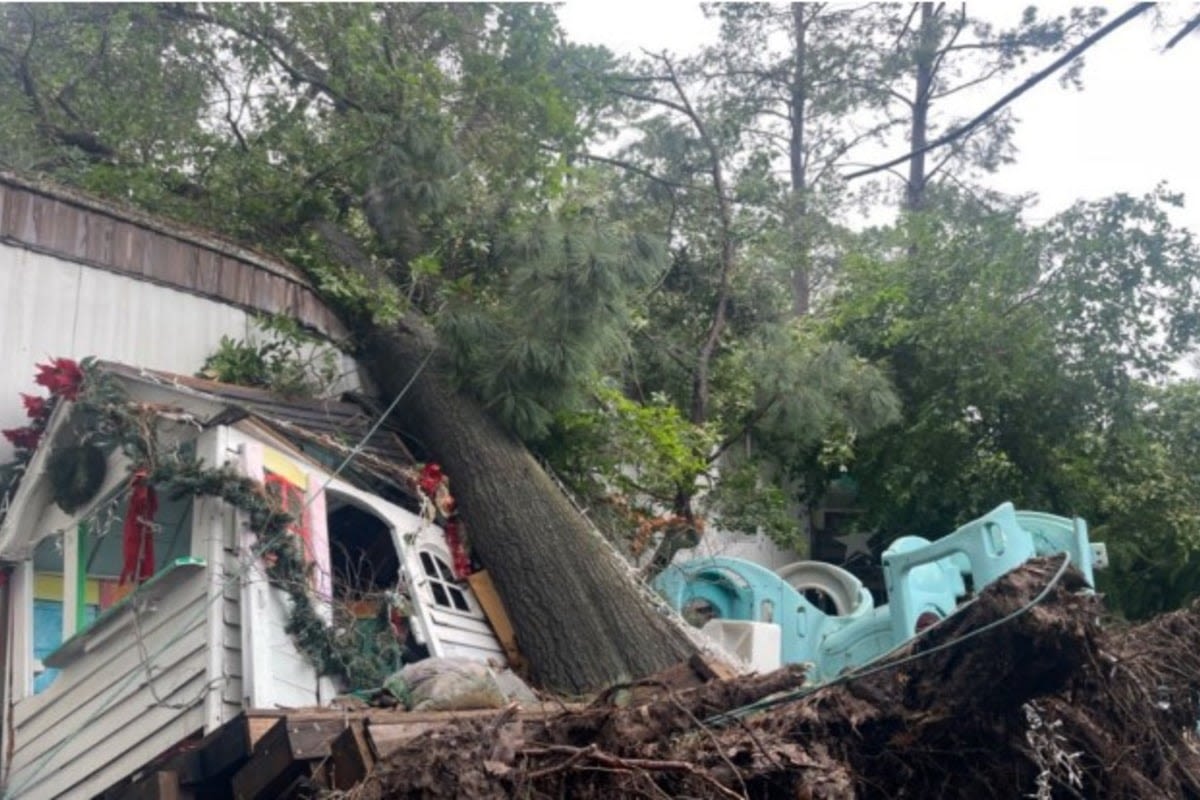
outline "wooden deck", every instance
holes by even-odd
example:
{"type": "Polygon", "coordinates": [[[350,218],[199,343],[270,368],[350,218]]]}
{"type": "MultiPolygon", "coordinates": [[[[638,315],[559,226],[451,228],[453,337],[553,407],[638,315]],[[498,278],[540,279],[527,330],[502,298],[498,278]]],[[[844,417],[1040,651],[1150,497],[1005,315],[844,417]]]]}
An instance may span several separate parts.
{"type": "Polygon", "coordinates": [[[526,720],[547,719],[580,707],[553,703],[534,708],[431,712],[409,712],[375,709],[344,711],[322,709],[302,710],[250,710],[205,737],[185,741],[98,796],[97,800],[294,800],[313,796],[321,790],[347,790],[361,781],[376,764],[416,737],[463,719],[491,720],[503,715],[526,720]]]}

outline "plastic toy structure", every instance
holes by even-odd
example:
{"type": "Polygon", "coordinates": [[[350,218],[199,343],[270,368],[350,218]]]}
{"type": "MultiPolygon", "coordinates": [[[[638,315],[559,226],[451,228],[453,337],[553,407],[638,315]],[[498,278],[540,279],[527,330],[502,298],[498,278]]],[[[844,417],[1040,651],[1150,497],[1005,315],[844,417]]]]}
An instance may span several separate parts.
{"type": "Polygon", "coordinates": [[[903,644],[918,632],[948,616],[964,599],[1034,557],[1067,552],[1071,563],[1094,585],[1093,569],[1107,565],[1104,545],[1089,543],[1085,521],[1035,512],[1016,511],[1011,503],[1005,503],[984,516],[933,542],[918,536],[904,536],[894,541],[881,555],[888,603],[877,608],[869,591],[845,569],[819,562],[797,562],[774,572],[750,561],[724,557],[705,558],[669,567],[655,580],[655,588],[692,623],[761,672],[789,663],[811,663],[810,679],[819,683],[871,661],[903,644]]]}

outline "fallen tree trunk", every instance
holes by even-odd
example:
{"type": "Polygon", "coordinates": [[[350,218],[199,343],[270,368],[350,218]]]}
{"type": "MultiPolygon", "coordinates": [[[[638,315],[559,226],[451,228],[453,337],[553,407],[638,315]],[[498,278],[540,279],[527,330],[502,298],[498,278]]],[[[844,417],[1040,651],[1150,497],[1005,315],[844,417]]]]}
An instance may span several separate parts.
{"type": "MultiPolygon", "coordinates": [[[[400,426],[411,433],[429,458],[438,462],[449,479],[472,551],[490,573],[514,627],[519,649],[529,662],[533,684],[562,693],[575,694],[653,674],[696,652],[696,647],[675,621],[652,603],[630,569],[598,535],[515,436],[502,429],[477,402],[455,386],[433,330],[416,314],[388,327],[346,313],[348,323],[357,336],[360,358],[383,395],[383,402],[400,397],[395,413],[400,426]]],[[[330,256],[360,274],[382,292],[391,284],[353,238],[331,223],[318,220],[312,228],[323,241],[330,256]]]]}
{"type": "Polygon", "coordinates": [[[815,691],[803,688],[795,671],[715,684],[632,709],[596,708],[535,725],[468,723],[414,741],[363,785],[363,798],[567,796],[578,798],[635,796],[862,798],[931,797],[1112,797],[1133,798],[1200,797],[1200,756],[1195,739],[1200,671],[1200,604],[1124,632],[1105,630],[1098,624],[1101,602],[1095,595],[1077,592],[1083,582],[1073,570],[1060,575],[1058,559],[1034,561],[985,590],[977,600],[895,657],[815,691]],[[718,715],[750,705],[746,713],[718,715]]]}
{"type": "Polygon", "coordinates": [[[407,327],[377,330],[365,339],[363,356],[385,397],[394,397],[413,379],[396,412],[406,429],[412,430],[432,459],[436,459],[448,475],[473,551],[489,571],[513,621],[519,647],[530,663],[533,682],[564,693],[577,693],[651,674],[667,667],[695,651],[684,632],[649,601],[628,568],[593,530],[520,442],[497,425],[473,400],[455,389],[438,358],[426,359],[437,346],[434,337],[411,320],[407,327]]]}

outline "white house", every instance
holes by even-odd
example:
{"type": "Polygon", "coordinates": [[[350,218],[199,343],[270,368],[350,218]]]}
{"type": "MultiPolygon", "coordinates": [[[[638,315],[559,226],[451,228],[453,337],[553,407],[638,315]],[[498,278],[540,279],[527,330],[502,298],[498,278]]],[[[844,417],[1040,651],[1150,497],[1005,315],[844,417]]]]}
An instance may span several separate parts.
{"type": "MultiPolygon", "coordinates": [[[[4,710],[7,797],[91,797],[177,744],[197,740],[245,710],[321,706],[346,688],[320,676],[285,630],[291,602],[287,592],[267,580],[245,515],[223,500],[205,496],[162,496],[153,520],[153,574],[133,590],[119,584],[123,536],[132,488],[128,459],[116,448],[96,471],[89,498],[64,512],[61,482],[53,467],[54,453],[66,451],[96,421],[66,401],[57,407],[0,528],[0,561],[10,566],[4,655],[10,690],[4,710]]],[[[152,410],[160,447],[193,455],[209,466],[228,464],[242,474],[297,495],[297,531],[313,564],[310,591],[317,602],[366,602],[365,616],[377,617],[379,596],[402,596],[414,656],[431,655],[504,660],[503,651],[470,588],[455,579],[443,531],[428,519],[405,471],[410,460],[396,435],[382,428],[343,472],[333,474],[373,422],[357,405],[328,401],[283,401],[265,392],[103,362],[97,370],[111,377],[138,408],[152,410]]]]}
{"type": "MultiPolygon", "coordinates": [[[[408,590],[413,649],[435,655],[496,656],[501,650],[471,591],[453,578],[442,532],[421,514],[399,471],[412,460],[394,435],[382,431],[337,478],[330,478],[351,440],[367,432],[370,416],[357,406],[333,402],[282,401],[260,392],[190,379],[225,337],[248,339],[257,314],[283,314],[332,343],[346,331],[309,282],[289,265],[201,231],[31,178],[0,173],[0,430],[26,424],[19,393],[37,394],[33,365],[52,357],[109,359],[105,368],[135,399],[159,407],[156,426],[166,440],[212,464],[232,463],[243,473],[304,498],[306,551],[315,563],[312,591],[323,611],[348,580],[366,582],[360,589],[408,590]]],[[[339,688],[320,678],[283,629],[289,603],[246,552],[253,539],[240,515],[218,499],[160,496],[154,521],[152,574],[131,593],[117,580],[123,569],[122,525],[131,491],[128,464],[117,450],[107,456],[101,481],[87,501],[67,512],[55,501],[54,453],[76,442],[88,423],[61,403],[15,495],[0,499],[0,652],[5,668],[0,694],[3,728],[0,762],[5,797],[90,797],[171,747],[205,734],[244,709],[322,704],[339,688]]],[[[354,362],[343,356],[344,390],[359,386],[354,362]]],[[[0,440],[0,465],[14,457],[8,441],[0,440]]]]}

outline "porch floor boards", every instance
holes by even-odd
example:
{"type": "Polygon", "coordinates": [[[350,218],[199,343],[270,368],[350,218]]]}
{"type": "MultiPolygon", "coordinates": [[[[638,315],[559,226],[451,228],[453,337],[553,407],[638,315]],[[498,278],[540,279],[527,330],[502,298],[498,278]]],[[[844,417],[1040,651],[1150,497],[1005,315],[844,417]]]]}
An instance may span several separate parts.
{"type": "Polygon", "coordinates": [[[417,736],[461,720],[491,720],[500,717],[534,721],[581,709],[579,705],[548,702],[531,708],[412,712],[369,708],[360,710],[310,709],[256,709],[245,712],[206,736],[175,744],[169,751],[99,795],[96,800],[296,800],[330,789],[347,790],[366,777],[377,760],[384,759],[417,736]]]}

